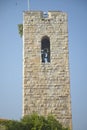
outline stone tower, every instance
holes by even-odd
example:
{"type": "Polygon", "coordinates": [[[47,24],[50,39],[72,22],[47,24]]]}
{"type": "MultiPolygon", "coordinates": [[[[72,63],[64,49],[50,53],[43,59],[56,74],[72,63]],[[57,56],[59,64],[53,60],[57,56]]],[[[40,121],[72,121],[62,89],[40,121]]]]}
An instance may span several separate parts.
{"type": "Polygon", "coordinates": [[[48,14],[44,14],[43,12],[39,11],[26,11],[28,12],[24,12],[23,21],[23,115],[27,115],[33,113],[33,112],[37,112],[38,114],[46,116],[50,113],[54,115],[64,126],[72,127],[71,102],[70,101],[70,79],[69,70],[68,49],[68,40],[67,19],[67,14],[63,12],[55,11],[49,11],[48,14]]]}

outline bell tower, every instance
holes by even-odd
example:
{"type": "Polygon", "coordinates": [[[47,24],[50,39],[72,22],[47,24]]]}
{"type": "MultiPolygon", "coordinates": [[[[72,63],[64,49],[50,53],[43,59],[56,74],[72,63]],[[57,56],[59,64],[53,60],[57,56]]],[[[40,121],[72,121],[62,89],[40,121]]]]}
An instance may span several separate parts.
{"type": "Polygon", "coordinates": [[[47,15],[40,11],[25,11],[23,17],[23,115],[27,115],[36,112],[40,115],[42,115],[46,116],[51,113],[52,114],[60,121],[63,125],[71,128],[72,126],[71,102],[70,95],[70,82],[69,65],[69,61],[68,56],[69,58],[68,45],[68,34],[67,25],[68,23],[67,18],[67,14],[63,12],[57,11],[49,11],[47,15]]]}

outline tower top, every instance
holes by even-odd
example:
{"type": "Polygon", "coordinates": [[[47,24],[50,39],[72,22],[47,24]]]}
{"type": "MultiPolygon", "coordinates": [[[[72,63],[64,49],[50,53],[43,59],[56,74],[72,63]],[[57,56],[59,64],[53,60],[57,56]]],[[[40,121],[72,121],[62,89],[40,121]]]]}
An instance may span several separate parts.
{"type": "Polygon", "coordinates": [[[24,15],[30,15],[35,16],[35,15],[41,18],[46,17],[46,18],[50,18],[56,16],[54,17],[59,17],[60,14],[64,15],[63,16],[68,14],[66,12],[58,11],[50,11],[46,12],[40,11],[24,11],[24,15]]]}
{"type": "Polygon", "coordinates": [[[38,21],[40,23],[46,21],[50,21],[48,22],[53,21],[54,23],[58,23],[61,22],[59,23],[66,22],[67,22],[67,13],[66,12],[58,11],[50,11],[46,12],[40,11],[25,11],[23,14],[23,16],[25,20],[23,21],[27,21],[25,22],[29,23],[33,21],[36,23],[38,21]]]}

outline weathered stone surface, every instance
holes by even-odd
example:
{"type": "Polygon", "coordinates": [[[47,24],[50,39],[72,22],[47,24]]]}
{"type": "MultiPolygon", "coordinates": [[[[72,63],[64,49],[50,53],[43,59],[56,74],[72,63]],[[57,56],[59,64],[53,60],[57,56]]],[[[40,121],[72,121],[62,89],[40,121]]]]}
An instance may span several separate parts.
{"type": "Polygon", "coordinates": [[[70,78],[69,71],[68,50],[68,41],[67,20],[67,14],[63,12],[59,12],[57,11],[52,12],[52,11],[48,12],[48,17],[46,18],[43,17],[43,12],[35,11],[30,11],[28,12],[24,12],[23,25],[23,115],[27,115],[33,112],[38,112],[38,114],[47,116],[50,112],[51,113],[65,126],[70,126],[68,127],[72,128],[72,119],[71,110],[70,91],[70,78]],[[43,36],[48,36],[50,39],[50,62],[48,63],[43,63],[41,60],[41,40],[43,36]]]}

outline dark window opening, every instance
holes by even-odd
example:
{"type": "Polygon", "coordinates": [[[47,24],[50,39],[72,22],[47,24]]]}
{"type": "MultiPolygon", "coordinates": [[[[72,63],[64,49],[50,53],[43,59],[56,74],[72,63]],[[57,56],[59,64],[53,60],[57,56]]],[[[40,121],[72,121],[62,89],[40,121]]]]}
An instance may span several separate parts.
{"type": "Polygon", "coordinates": [[[44,36],[41,41],[41,54],[42,62],[46,63],[49,62],[50,62],[50,41],[49,37],[45,36],[44,36]]]}
{"type": "Polygon", "coordinates": [[[48,13],[46,12],[43,13],[43,18],[48,18],[48,13]]]}

